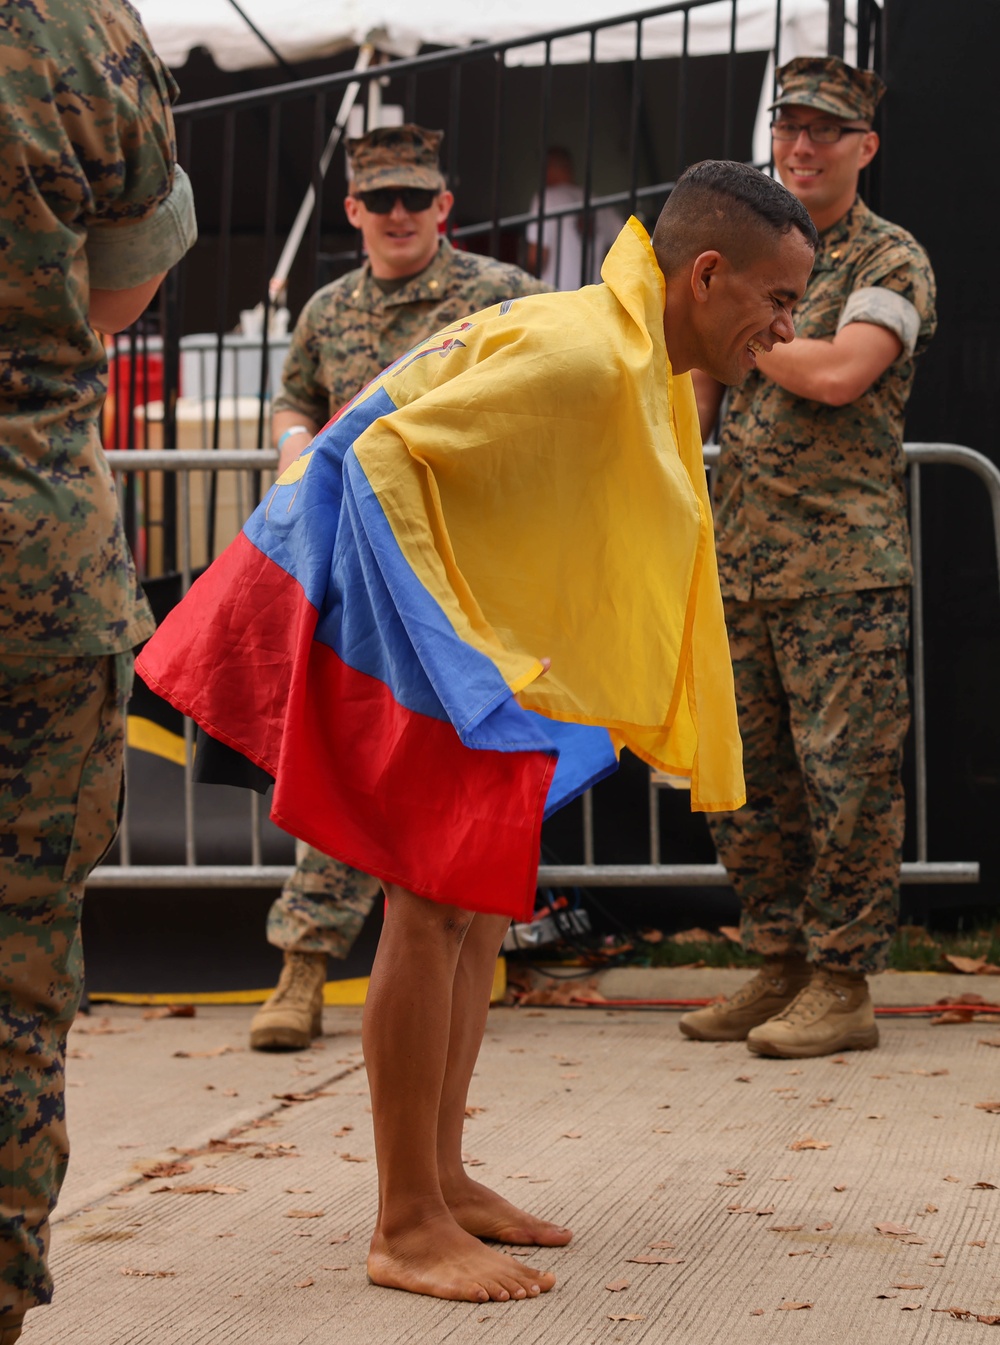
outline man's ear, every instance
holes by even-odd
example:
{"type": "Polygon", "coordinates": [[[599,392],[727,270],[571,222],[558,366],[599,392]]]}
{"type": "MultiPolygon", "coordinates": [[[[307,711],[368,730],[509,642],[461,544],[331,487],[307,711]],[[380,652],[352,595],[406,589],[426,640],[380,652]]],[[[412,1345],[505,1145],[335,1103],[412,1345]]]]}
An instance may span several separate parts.
{"type": "Polygon", "coordinates": [[[859,169],[866,167],[876,155],[880,144],[879,135],[874,131],[869,131],[860,138],[861,144],[859,156],[859,169]]]}
{"type": "Polygon", "coordinates": [[[359,204],[356,198],[352,195],[348,195],[344,201],[345,213],[349,222],[353,227],[360,228],[360,223],[359,204]]]}
{"type": "Polygon", "coordinates": [[[725,264],[725,260],[721,253],[716,250],[708,250],[698,255],[692,264],[690,278],[692,292],[695,302],[702,303],[708,301],[710,288],[717,278],[720,270],[725,264]]]}

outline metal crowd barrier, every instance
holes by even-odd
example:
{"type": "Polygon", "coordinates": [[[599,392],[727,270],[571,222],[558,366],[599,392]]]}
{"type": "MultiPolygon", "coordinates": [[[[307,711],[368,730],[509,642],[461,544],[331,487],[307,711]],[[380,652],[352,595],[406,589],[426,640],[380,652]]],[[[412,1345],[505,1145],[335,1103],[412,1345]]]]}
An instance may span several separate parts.
{"type": "MultiPolygon", "coordinates": [[[[914,574],[912,621],[913,713],[915,776],[915,796],[912,802],[916,841],[916,860],[901,864],[901,881],[906,884],[976,883],[979,879],[979,862],[931,860],[928,856],[927,726],[924,666],[925,634],[920,517],[922,467],[931,464],[948,464],[970,470],[986,486],[992,511],[998,574],[1000,579],[1000,469],[979,452],[964,446],[942,443],[910,443],[904,446],[908,470],[914,574]]],[[[119,844],[120,863],[104,863],[94,870],[87,884],[91,888],[277,888],[291,873],[291,866],[261,863],[262,812],[259,795],[248,793],[249,864],[199,864],[194,836],[193,725],[184,720],[185,758],[183,770],[185,854],[184,864],[131,864],[130,816],[127,809],[119,844]]],[[[649,861],[635,864],[600,864],[595,855],[593,795],[583,797],[583,864],[542,865],[538,871],[541,886],[609,887],[726,887],[729,881],[721,864],[677,864],[661,862],[658,791],[671,783],[652,771],[649,784],[649,861]]],[[[278,454],[269,450],[218,450],[109,450],[108,457],[120,485],[125,474],[161,472],[175,475],[181,588],[185,592],[192,582],[191,473],[237,471],[254,479],[261,495],[272,477],[278,454]]],[[[717,458],[718,449],[710,444],[704,452],[709,469],[717,458]]],[[[215,531],[215,539],[220,549],[227,539],[215,531]]]]}

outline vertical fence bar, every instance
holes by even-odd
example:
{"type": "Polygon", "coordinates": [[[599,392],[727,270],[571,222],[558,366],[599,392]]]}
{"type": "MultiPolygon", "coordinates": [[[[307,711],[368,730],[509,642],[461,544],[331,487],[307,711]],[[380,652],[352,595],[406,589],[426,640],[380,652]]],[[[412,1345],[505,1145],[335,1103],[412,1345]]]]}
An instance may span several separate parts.
{"type": "Polygon", "coordinates": [[[596,221],[591,204],[593,191],[594,81],[596,62],[596,30],[591,28],[589,36],[589,49],[585,82],[584,145],[585,156],[583,194],[582,237],[580,286],[587,285],[596,274],[598,260],[595,256],[596,244],[596,221]]]}
{"type": "MultiPolygon", "coordinates": [[[[547,155],[549,135],[549,112],[552,92],[551,41],[547,40],[545,44],[545,57],[543,65],[540,113],[540,138],[539,145],[540,161],[537,217],[535,222],[536,238],[536,258],[533,273],[539,278],[544,268],[544,253],[547,163],[547,155]]],[[[557,221],[555,232],[556,246],[552,273],[558,278],[559,244],[561,237],[561,224],[557,221]]]]}
{"type": "Polygon", "coordinates": [[[845,25],[846,19],[845,0],[827,0],[828,6],[828,21],[827,54],[843,58],[845,49],[845,25]]]}
{"type": "Polygon", "coordinates": [[[492,141],[492,160],[494,168],[493,186],[491,198],[490,247],[491,255],[495,258],[499,255],[500,237],[501,186],[502,178],[504,136],[503,132],[506,86],[506,66],[503,51],[494,56],[494,87],[492,141]]]}
{"type": "Polygon", "coordinates": [[[910,496],[910,528],[913,571],[912,606],[913,627],[911,645],[913,662],[914,708],[913,714],[916,775],[915,782],[917,861],[926,861],[928,852],[928,822],[926,736],[926,683],[924,667],[925,658],[921,520],[921,469],[918,462],[911,465],[909,474],[910,496]]]}
{"type": "Polygon", "coordinates": [[[726,60],[723,142],[723,158],[732,159],[733,129],[735,109],[735,62],[737,39],[738,0],[731,0],[730,23],[730,42],[726,60]]]}
{"type": "Polygon", "coordinates": [[[642,52],[643,24],[640,18],[636,23],[635,53],[632,63],[632,82],[629,135],[629,185],[628,214],[635,214],[637,196],[636,196],[638,172],[639,128],[642,100],[642,52]]]}
{"type": "Polygon", "coordinates": [[[592,866],[595,862],[594,820],[593,807],[593,791],[589,789],[582,795],[583,825],[584,859],[586,865],[592,866]]]}
{"type": "Polygon", "coordinates": [[[689,76],[690,8],[683,10],[682,45],[678,83],[678,99],[676,161],[672,175],[674,179],[681,174],[687,163],[687,112],[689,76]]]}

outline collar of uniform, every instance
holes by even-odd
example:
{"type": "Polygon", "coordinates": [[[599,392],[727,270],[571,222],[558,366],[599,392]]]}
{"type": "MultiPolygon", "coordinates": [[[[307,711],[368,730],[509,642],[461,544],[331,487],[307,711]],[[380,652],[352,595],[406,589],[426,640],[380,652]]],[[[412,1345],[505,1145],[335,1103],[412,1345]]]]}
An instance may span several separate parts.
{"type": "Polygon", "coordinates": [[[820,235],[820,245],[815,258],[813,273],[838,269],[854,237],[863,227],[870,214],[869,210],[860,197],[856,197],[849,211],[820,235]]]}
{"type": "Polygon", "coordinates": [[[442,238],[435,256],[425,269],[390,294],[383,294],[371,275],[370,262],[366,261],[362,269],[361,283],[353,290],[351,297],[367,308],[378,306],[390,306],[425,301],[441,300],[447,292],[450,280],[451,260],[456,252],[446,238],[442,238]]]}

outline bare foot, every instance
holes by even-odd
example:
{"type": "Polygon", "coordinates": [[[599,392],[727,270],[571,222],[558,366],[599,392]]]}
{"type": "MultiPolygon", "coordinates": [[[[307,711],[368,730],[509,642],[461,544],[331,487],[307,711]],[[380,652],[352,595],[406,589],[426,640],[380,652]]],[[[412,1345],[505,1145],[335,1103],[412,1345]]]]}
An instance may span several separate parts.
{"type": "Polygon", "coordinates": [[[449,1215],[442,1215],[424,1221],[416,1227],[388,1238],[377,1228],[373,1236],[367,1263],[368,1279],[379,1285],[451,1300],[481,1302],[531,1298],[552,1289],[556,1276],[525,1265],[514,1258],[486,1247],[475,1237],[461,1229],[449,1215]]]}
{"type": "Polygon", "coordinates": [[[536,1217],[520,1209],[489,1188],[462,1174],[457,1185],[445,1191],[446,1203],[460,1227],[474,1236],[516,1245],[563,1246],[569,1243],[572,1237],[571,1230],[536,1217]]]}

